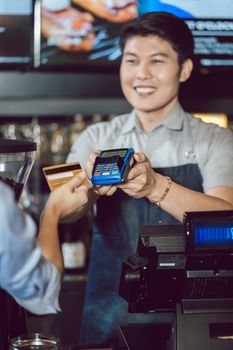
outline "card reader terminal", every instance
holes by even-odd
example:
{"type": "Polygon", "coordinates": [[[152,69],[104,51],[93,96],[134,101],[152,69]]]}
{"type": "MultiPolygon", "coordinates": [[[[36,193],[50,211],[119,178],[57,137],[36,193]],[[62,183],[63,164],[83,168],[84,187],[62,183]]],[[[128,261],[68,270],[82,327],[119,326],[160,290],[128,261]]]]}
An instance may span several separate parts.
{"type": "Polygon", "coordinates": [[[134,152],[134,148],[119,148],[121,149],[102,150],[96,158],[95,163],[93,168],[91,180],[93,184],[98,185],[107,185],[120,183],[124,181],[131,167],[133,166],[134,162],[133,156],[134,152]]]}

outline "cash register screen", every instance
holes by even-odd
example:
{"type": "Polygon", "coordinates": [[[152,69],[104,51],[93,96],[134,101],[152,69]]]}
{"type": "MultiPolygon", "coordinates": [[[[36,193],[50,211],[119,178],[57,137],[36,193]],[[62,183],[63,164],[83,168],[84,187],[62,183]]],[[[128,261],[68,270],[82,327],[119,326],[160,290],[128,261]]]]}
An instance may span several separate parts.
{"type": "Polygon", "coordinates": [[[184,221],[186,236],[186,245],[187,251],[192,253],[209,252],[222,252],[224,251],[229,252],[233,252],[233,211],[215,211],[211,212],[188,212],[184,214],[184,221]]]}

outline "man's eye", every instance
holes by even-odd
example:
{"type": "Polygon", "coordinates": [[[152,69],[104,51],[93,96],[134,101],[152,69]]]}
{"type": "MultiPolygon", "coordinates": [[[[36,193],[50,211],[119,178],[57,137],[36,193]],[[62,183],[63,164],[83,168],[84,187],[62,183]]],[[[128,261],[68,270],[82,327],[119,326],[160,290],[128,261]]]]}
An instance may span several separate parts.
{"type": "Polygon", "coordinates": [[[165,62],[161,59],[154,59],[152,62],[156,64],[165,62]]]}
{"type": "Polygon", "coordinates": [[[135,63],[137,61],[134,59],[126,59],[126,63],[135,63]]]}

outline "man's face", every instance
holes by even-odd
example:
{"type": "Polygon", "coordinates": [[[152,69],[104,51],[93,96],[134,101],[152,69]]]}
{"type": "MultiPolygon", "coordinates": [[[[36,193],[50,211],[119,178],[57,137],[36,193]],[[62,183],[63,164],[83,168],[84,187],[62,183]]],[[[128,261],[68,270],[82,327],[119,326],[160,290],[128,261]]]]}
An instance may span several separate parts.
{"type": "Polygon", "coordinates": [[[182,73],[178,63],[178,55],[169,43],[157,36],[152,35],[146,37],[136,36],[131,38],[127,41],[124,49],[120,71],[121,86],[124,94],[129,103],[136,109],[136,112],[150,112],[159,111],[173,103],[177,100],[177,96],[182,73]]]}

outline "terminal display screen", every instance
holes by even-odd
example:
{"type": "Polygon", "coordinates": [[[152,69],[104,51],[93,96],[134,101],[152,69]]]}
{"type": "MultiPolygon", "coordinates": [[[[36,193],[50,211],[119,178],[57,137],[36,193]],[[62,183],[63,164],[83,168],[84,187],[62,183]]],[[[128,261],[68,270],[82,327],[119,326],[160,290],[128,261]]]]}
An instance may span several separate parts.
{"type": "Polygon", "coordinates": [[[112,150],[114,151],[110,150],[104,151],[101,153],[101,157],[105,157],[103,158],[117,156],[121,157],[125,157],[127,153],[128,149],[119,149],[117,150],[112,150]]]}
{"type": "Polygon", "coordinates": [[[192,252],[203,252],[220,251],[233,252],[233,211],[215,211],[213,212],[195,212],[185,213],[184,220],[185,225],[187,249],[192,252]]]}

